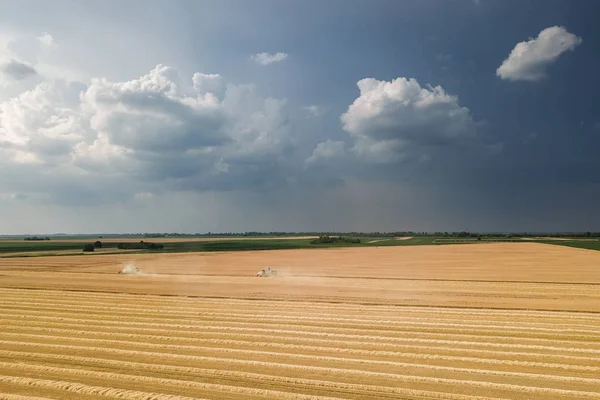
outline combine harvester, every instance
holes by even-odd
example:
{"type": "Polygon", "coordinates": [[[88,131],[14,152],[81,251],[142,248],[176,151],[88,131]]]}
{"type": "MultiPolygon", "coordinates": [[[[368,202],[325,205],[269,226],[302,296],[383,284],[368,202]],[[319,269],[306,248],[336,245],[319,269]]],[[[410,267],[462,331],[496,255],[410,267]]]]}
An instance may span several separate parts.
{"type": "Polygon", "coordinates": [[[126,266],[117,273],[122,274],[139,275],[143,275],[139,268],[136,267],[131,265],[128,265],[126,266]]]}
{"type": "Polygon", "coordinates": [[[275,269],[270,268],[272,267],[268,267],[264,269],[263,269],[256,274],[257,277],[269,277],[276,276],[278,275],[278,271],[275,269]]]}

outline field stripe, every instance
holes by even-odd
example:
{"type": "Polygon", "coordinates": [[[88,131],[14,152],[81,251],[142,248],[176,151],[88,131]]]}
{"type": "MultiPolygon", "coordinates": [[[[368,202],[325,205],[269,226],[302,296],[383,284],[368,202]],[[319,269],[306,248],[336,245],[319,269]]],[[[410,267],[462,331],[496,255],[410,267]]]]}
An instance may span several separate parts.
{"type": "MultiPolygon", "coordinates": [[[[289,315],[256,314],[252,317],[263,321],[286,321],[289,325],[290,321],[295,321],[326,323],[331,323],[339,326],[343,323],[360,325],[369,324],[373,326],[382,326],[389,327],[413,325],[417,327],[428,326],[434,326],[438,328],[457,328],[461,330],[468,328],[475,330],[487,329],[508,330],[512,332],[528,331],[558,333],[576,333],[583,336],[589,332],[593,336],[600,333],[600,329],[587,329],[583,330],[567,328],[558,328],[531,327],[516,325],[451,323],[404,320],[377,320],[358,318],[319,317],[315,316],[289,315]]],[[[41,304],[30,306],[17,305],[11,308],[12,310],[25,311],[65,312],[74,311],[81,311],[89,315],[93,314],[113,316],[127,316],[131,314],[131,308],[121,308],[122,312],[117,312],[118,308],[96,306],[88,307],[77,305],[65,305],[58,307],[41,304]]],[[[196,319],[211,317],[220,321],[232,321],[236,322],[242,319],[247,318],[248,314],[240,314],[225,312],[221,313],[211,312],[200,312],[180,313],[175,317],[157,310],[147,309],[136,309],[136,319],[155,319],[159,317],[166,320],[174,320],[181,319],[181,315],[192,315],[196,319]]]]}
{"type": "MultiPolygon", "coordinates": [[[[243,332],[261,334],[268,333],[274,337],[291,338],[291,334],[301,338],[306,336],[325,337],[331,340],[335,339],[339,341],[350,342],[354,340],[359,340],[363,343],[380,343],[388,341],[392,342],[396,339],[408,339],[414,336],[422,338],[430,337],[434,339],[445,338],[454,338],[458,341],[462,339],[469,338],[468,344],[479,343],[491,343],[517,342],[522,344],[535,343],[570,346],[574,344],[581,346],[600,346],[596,341],[570,340],[569,337],[553,339],[524,337],[517,337],[502,335],[471,335],[423,331],[393,331],[377,329],[355,329],[333,328],[325,329],[318,326],[305,325],[294,330],[278,328],[289,326],[280,324],[264,324],[256,322],[248,327],[242,327],[231,324],[215,326],[203,324],[199,325],[164,324],[150,323],[134,323],[126,324],[116,321],[75,318],[23,315],[12,318],[0,318],[0,322],[16,327],[25,325],[29,327],[46,327],[50,329],[54,326],[71,327],[80,328],[82,323],[87,327],[94,327],[94,330],[100,332],[104,329],[113,332],[119,331],[128,332],[163,332],[176,339],[184,335],[188,337],[193,334],[210,332],[219,333],[234,332],[238,333],[243,332]],[[175,326],[181,330],[173,332],[175,326]],[[351,333],[336,333],[338,332],[353,332],[351,333]],[[372,333],[380,333],[376,336],[372,333]],[[59,322],[49,322],[53,320],[59,322]]],[[[310,340],[306,338],[302,340],[310,340]]]]}
{"type": "Polygon", "coordinates": [[[465,334],[459,333],[437,332],[433,329],[427,331],[417,330],[408,331],[392,330],[385,330],[374,327],[353,328],[327,327],[316,325],[310,325],[294,326],[294,330],[280,328],[289,328],[289,324],[267,323],[253,319],[253,323],[243,322],[222,322],[214,326],[208,325],[206,321],[193,325],[180,323],[176,324],[168,323],[133,321],[136,317],[132,314],[127,321],[120,319],[114,320],[108,319],[72,318],[60,314],[53,316],[42,313],[24,315],[22,314],[0,312],[0,320],[8,320],[12,323],[19,321],[25,321],[30,322],[34,320],[50,324],[55,322],[48,321],[59,321],[66,324],[72,323],[103,327],[109,329],[133,329],[133,327],[141,329],[148,329],[152,327],[156,329],[166,329],[170,331],[176,330],[189,334],[191,330],[220,330],[279,333],[287,335],[293,333],[297,335],[316,336],[326,335],[330,337],[353,339],[369,339],[384,340],[401,336],[405,338],[409,335],[449,337],[477,339],[484,342],[490,340],[496,343],[506,341],[531,342],[561,345],[571,345],[578,342],[580,346],[596,345],[600,348],[598,343],[593,337],[590,341],[578,340],[574,341],[570,335],[565,340],[560,337],[551,339],[535,337],[511,336],[496,334],[481,335],[474,333],[465,334]],[[377,332],[381,335],[372,335],[377,332]]]}
{"type": "MultiPolygon", "coordinates": [[[[32,307],[46,306],[50,304],[54,306],[66,306],[72,308],[107,310],[124,310],[129,313],[133,307],[138,311],[163,314],[168,313],[174,313],[178,315],[206,315],[210,313],[221,316],[225,312],[229,315],[246,315],[251,312],[256,316],[258,311],[264,311],[264,307],[247,305],[246,307],[234,308],[227,304],[196,304],[184,306],[180,304],[166,305],[156,300],[145,301],[138,299],[127,307],[122,307],[122,301],[112,299],[111,303],[104,299],[90,300],[86,297],[69,299],[62,296],[51,296],[45,299],[38,299],[34,301],[29,297],[22,296],[18,297],[3,296],[0,304],[7,306],[22,306],[26,305],[32,307]],[[103,300],[105,305],[98,305],[98,300],[103,300]],[[219,314],[214,310],[223,309],[219,314]]],[[[412,320],[419,321],[457,321],[452,316],[448,316],[446,312],[434,313],[419,312],[418,315],[409,315],[415,312],[398,307],[396,310],[369,310],[368,314],[362,316],[362,320],[367,321],[380,320],[384,318],[392,318],[398,321],[412,320]]],[[[311,314],[322,315],[325,310],[329,315],[336,316],[335,311],[343,315],[352,314],[353,308],[348,309],[339,307],[335,309],[328,308],[324,309],[320,308],[310,309],[289,306],[283,307],[279,303],[277,316],[292,317],[299,314],[306,315],[311,314]]],[[[460,312],[463,322],[467,317],[479,322],[495,323],[510,322],[514,323],[518,316],[512,314],[504,314],[494,317],[486,314],[484,318],[482,314],[471,315],[467,312],[460,312]],[[503,317],[504,321],[497,319],[503,317]]],[[[536,322],[525,319],[518,321],[520,326],[537,327],[555,326],[564,329],[564,320],[560,318],[552,318],[553,322],[536,322]]],[[[579,326],[583,328],[597,328],[599,319],[589,324],[569,324],[569,326],[579,326]]],[[[593,332],[600,332],[600,329],[594,329],[593,332]]],[[[273,314],[267,314],[270,318],[273,314]]]]}
{"type": "MultiPolygon", "coordinates": [[[[226,371],[214,369],[209,369],[146,363],[77,356],[70,356],[42,353],[10,351],[0,350],[1,357],[9,357],[18,359],[33,358],[37,360],[47,360],[74,361],[82,364],[87,363],[95,365],[101,364],[120,369],[126,366],[136,369],[147,369],[157,371],[184,372],[189,373],[194,372],[202,374],[209,374],[241,378],[251,376],[261,378],[275,379],[273,376],[234,371],[226,371]]],[[[461,372],[469,374],[477,374],[487,376],[496,376],[505,378],[512,377],[524,378],[558,382],[579,383],[593,385],[600,388],[600,379],[551,375],[535,373],[528,373],[501,371],[478,369],[437,366],[426,364],[396,363],[399,366],[410,368],[416,367],[426,369],[449,372],[461,372]]],[[[320,381],[319,385],[332,382],[326,381],[320,381]]],[[[349,371],[363,372],[354,369],[349,371]]],[[[278,377],[278,379],[288,379],[283,377],[278,377]]],[[[373,386],[368,390],[373,390],[373,386]]]]}
{"type": "Polygon", "coordinates": [[[43,298],[72,298],[82,300],[91,299],[116,301],[120,303],[140,304],[147,301],[173,304],[177,305],[188,304],[192,306],[206,304],[211,308],[218,307],[228,308],[235,304],[243,309],[251,309],[255,307],[261,307],[294,308],[300,310],[315,310],[319,312],[342,310],[354,314],[362,314],[375,311],[397,313],[413,313],[421,315],[429,314],[441,316],[445,316],[458,314],[462,316],[487,317],[498,315],[510,316],[512,318],[552,318],[558,321],[573,320],[587,320],[600,322],[600,313],[546,310],[485,309],[453,307],[390,305],[369,305],[316,302],[300,302],[280,300],[275,301],[255,299],[214,298],[205,297],[201,298],[151,295],[146,295],[106,292],[85,292],[38,289],[20,289],[0,288],[0,292],[22,295],[24,299],[31,298],[31,292],[43,298]]]}
{"type": "MultiPolygon", "coordinates": [[[[562,361],[600,363],[600,358],[567,355],[561,354],[513,352],[493,350],[471,349],[449,349],[445,347],[383,343],[379,342],[349,341],[340,341],[321,339],[270,336],[268,341],[276,346],[281,345],[294,345],[294,342],[308,343],[315,348],[326,348],[333,352],[339,352],[340,347],[352,345],[363,347],[369,346],[379,348],[392,348],[397,352],[401,350],[403,354],[408,350],[426,350],[432,353],[437,354],[454,350],[468,353],[472,352],[481,355],[487,354],[492,357],[505,356],[548,358],[558,359],[562,361]],[[285,343],[277,342],[278,338],[293,343],[285,343]]],[[[149,340],[153,342],[159,341],[204,344],[212,343],[221,344],[227,343],[221,339],[202,337],[198,338],[167,336],[145,334],[137,333],[106,332],[71,329],[47,328],[40,328],[29,325],[16,330],[14,326],[6,326],[4,333],[22,336],[32,332],[43,333],[60,333],[78,336],[93,336],[97,339],[114,338],[128,339],[143,343],[142,339],[149,340]]],[[[257,343],[264,343],[266,335],[231,333],[220,333],[216,335],[237,338],[231,343],[251,346],[257,343]]],[[[170,333],[165,329],[164,333],[170,333]]],[[[71,336],[60,336],[66,338],[71,336]]]]}
{"type": "MultiPolygon", "coordinates": [[[[255,394],[269,396],[278,396],[274,398],[294,400],[340,400],[339,398],[320,396],[315,396],[270,390],[249,388],[235,386],[212,384],[183,380],[142,376],[66,368],[32,365],[24,366],[20,363],[12,363],[0,362],[0,367],[9,368],[14,371],[21,369],[43,373],[68,374],[84,377],[96,377],[118,382],[120,381],[135,382],[142,384],[149,383],[158,383],[166,385],[174,385],[187,388],[212,390],[232,392],[242,394],[255,394]]],[[[551,395],[568,396],[573,398],[600,399],[600,393],[575,390],[569,390],[541,387],[536,387],[499,383],[460,380],[444,378],[427,377],[400,375],[393,375],[394,378],[406,382],[433,384],[463,385],[472,388],[492,389],[510,391],[515,391],[522,393],[553,396],[551,395]]],[[[8,377],[14,379],[24,379],[36,382],[36,379],[17,377],[8,377]]],[[[65,387],[69,388],[72,383],[64,382],[65,387]]],[[[119,391],[123,389],[111,389],[103,388],[100,390],[114,390],[119,391]]],[[[6,377],[1,377],[0,382],[6,377]]],[[[382,373],[376,375],[388,375],[382,373]]]]}
{"type": "MultiPolygon", "coordinates": [[[[181,341],[190,343],[205,344],[246,346],[259,343],[260,347],[311,351],[343,353],[347,354],[396,357],[405,355],[407,351],[366,350],[368,349],[341,348],[337,342],[326,341],[331,346],[323,346],[274,342],[270,336],[268,341],[258,335],[253,338],[261,340],[250,341],[237,339],[189,338],[181,341]]],[[[135,341],[135,346],[158,347],[165,349],[185,350],[204,349],[219,349],[219,347],[211,347],[183,344],[154,343],[162,337],[155,335],[146,335],[150,342],[141,340],[145,335],[126,335],[131,340],[124,340],[100,338],[86,338],[69,336],[77,331],[61,330],[69,335],[43,335],[38,334],[9,332],[5,330],[0,336],[1,337],[31,338],[35,340],[40,338],[58,340],[68,340],[78,342],[88,342],[93,341],[94,344],[127,345],[135,341]]],[[[435,353],[445,349],[432,346],[404,346],[404,348],[428,349],[435,353]]],[[[600,357],[582,356],[576,356],[578,360],[600,363],[600,357]]],[[[473,352],[492,355],[501,352],[476,349],[471,349],[473,352]]],[[[512,352],[520,355],[538,356],[538,353],[532,353],[512,352]]],[[[564,349],[564,353],[573,349],[564,349]]],[[[365,344],[362,342],[355,342],[355,344],[365,344]]],[[[92,330],[86,332],[95,334],[92,330]]],[[[79,331],[82,334],[87,331],[79,331]]]]}
{"type": "MultiPolygon", "coordinates": [[[[381,315],[371,315],[367,318],[350,318],[306,316],[305,312],[301,317],[298,312],[290,311],[285,313],[280,310],[275,319],[290,320],[373,323],[380,325],[398,324],[407,325],[432,325],[470,327],[526,330],[548,332],[573,333],[591,333],[596,334],[600,333],[600,329],[597,324],[581,325],[581,329],[565,328],[564,323],[519,322],[516,326],[514,320],[510,318],[502,325],[493,325],[504,321],[488,320],[486,324],[481,324],[482,320],[478,318],[474,319],[480,324],[466,324],[464,318],[461,324],[451,323],[445,321],[455,321],[455,318],[439,316],[431,318],[397,315],[391,320],[389,315],[383,320],[381,315]],[[511,325],[505,323],[510,321],[511,325]]],[[[81,304],[83,302],[61,301],[52,300],[52,308],[45,302],[21,300],[16,299],[9,301],[3,299],[0,304],[4,308],[9,307],[20,310],[38,310],[42,308],[49,311],[91,311],[106,312],[112,315],[130,314],[133,307],[138,316],[153,318],[152,317],[176,314],[178,316],[207,317],[244,317],[248,316],[248,309],[243,313],[230,310],[222,312],[209,311],[196,307],[187,309],[176,307],[154,307],[147,305],[144,309],[137,304],[129,307],[122,307],[113,305],[101,306],[96,303],[81,304]]],[[[271,314],[259,314],[253,311],[253,318],[271,319],[275,317],[271,314]]],[[[576,326],[570,323],[571,328],[576,326]]]]}
{"type": "MultiPolygon", "coordinates": [[[[325,356],[317,356],[304,354],[284,353],[250,350],[204,348],[204,350],[227,354],[238,355],[238,358],[213,357],[205,356],[123,349],[57,344],[12,341],[0,340],[0,343],[9,346],[24,346],[30,348],[45,348],[81,351],[95,351],[100,353],[117,354],[136,356],[145,356],[157,358],[161,357],[192,361],[196,360],[234,363],[240,365],[272,366],[319,371],[318,367],[312,366],[298,366],[291,364],[250,360],[248,356],[270,356],[319,362],[326,361],[358,364],[365,366],[369,364],[383,365],[403,368],[416,365],[412,364],[391,361],[371,360],[325,356]]],[[[600,367],[543,363],[539,362],[529,362],[506,360],[498,360],[483,358],[412,354],[416,358],[428,360],[442,360],[460,362],[475,362],[487,365],[521,366],[535,368],[547,368],[575,372],[573,371],[583,372],[600,373],[600,367]]],[[[353,370],[338,370],[350,372],[353,370]]]]}
{"type": "MultiPolygon", "coordinates": [[[[114,340],[110,339],[84,338],[66,336],[46,335],[25,334],[21,333],[17,334],[5,333],[2,336],[7,337],[13,336],[19,339],[24,338],[64,341],[86,343],[92,343],[96,345],[103,344],[109,346],[117,346],[115,345],[153,348],[186,351],[240,351],[237,349],[226,347],[212,347],[192,345],[170,344],[155,343],[139,341],[114,340]]],[[[299,350],[313,352],[327,352],[333,349],[329,347],[300,345],[293,345],[277,343],[273,343],[265,340],[259,346],[266,348],[270,348],[287,349],[291,354],[299,350]]],[[[362,350],[343,348],[335,348],[336,354],[346,354],[363,356],[382,357],[400,357],[407,353],[401,352],[362,350]]],[[[214,343],[212,344],[247,346],[247,342],[235,340],[203,339],[203,344],[214,343]]],[[[544,365],[556,367],[561,364],[551,364],[543,363],[527,364],[530,362],[522,362],[522,365],[530,365],[540,366],[544,365]]],[[[574,368],[577,366],[567,365],[563,365],[564,368],[574,368]]],[[[260,354],[273,353],[269,352],[259,351],[260,354]]],[[[600,367],[592,370],[600,371],[600,367]]],[[[279,354],[290,354],[288,353],[276,353],[279,354]]],[[[254,349],[251,353],[255,353],[254,349]]]]}
{"type": "Polygon", "coordinates": [[[51,398],[45,397],[31,396],[27,396],[15,394],[4,393],[0,393],[0,400],[52,400],[51,398]]]}
{"type": "MultiPolygon", "coordinates": [[[[425,339],[419,338],[412,338],[386,337],[385,340],[397,343],[410,343],[433,344],[459,346],[477,346],[491,348],[495,348],[515,350],[517,349],[526,350],[551,351],[585,354],[589,356],[600,355],[600,349],[577,347],[562,347],[539,345],[522,344],[514,343],[509,344],[503,343],[478,342],[462,340],[425,339]]],[[[379,340],[384,338],[377,336],[362,336],[359,338],[364,339],[379,340]]]]}
{"type": "Polygon", "coordinates": [[[386,387],[362,384],[351,384],[339,382],[310,379],[294,378],[253,373],[186,367],[134,362],[119,361],[103,359],[72,356],[53,355],[32,353],[11,352],[14,357],[21,357],[28,355],[33,356],[37,360],[63,361],[68,360],[82,364],[88,363],[122,369],[124,367],[128,367],[137,371],[142,370],[147,370],[161,372],[171,372],[184,373],[188,376],[193,375],[207,375],[224,376],[238,380],[245,378],[266,381],[276,381],[280,383],[285,383],[297,386],[303,385],[316,387],[323,390],[342,390],[355,392],[380,393],[419,396],[427,396],[428,398],[477,400],[482,399],[488,399],[488,397],[461,395],[392,387],[386,387]]]}
{"type": "MultiPolygon", "coordinates": [[[[146,400],[150,399],[163,400],[207,400],[194,397],[177,396],[122,389],[118,389],[107,387],[91,386],[73,382],[61,381],[14,376],[0,375],[0,383],[26,386],[49,389],[58,389],[79,394],[86,394],[97,395],[128,400],[146,400]]],[[[44,372],[37,366],[27,365],[28,369],[35,370],[39,372],[44,372]]],[[[0,365],[16,368],[19,364],[4,363],[0,363],[0,365]]]]}
{"type": "MultiPolygon", "coordinates": [[[[307,325],[300,322],[296,324],[289,322],[282,324],[278,320],[273,318],[268,320],[253,319],[253,322],[248,322],[248,318],[225,318],[221,319],[213,319],[183,320],[183,321],[200,325],[228,323],[232,325],[242,326],[255,325],[259,323],[272,326],[277,325],[288,327],[301,327],[307,325]]],[[[430,331],[452,333],[459,333],[465,335],[486,333],[490,334],[499,333],[493,328],[461,328],[459,323],[456,327],[448,328],[431,323],[426,326],[430,331]]],[[[352,329],[371,330],[375,328],[388,328],[389,331],[394,331],[402,330],[403,324],[399,324],[397,328],[384,325],[353,324],[344,326],[344,325],[319,321],[318,324],[310,325],[327,329],[339,329],[348,330],[352,329]]],[[[117,317],[112,315],[110,323],[104,317],[101,319],[107,323],[120,324],[126,324],[151,322],[155,323],[157,318],[135,316],[130,313],[129,315],[124,315],[117,317]]],[[[43,317],[54,316],[66,318],[58,309],[52,312],[37,310],[28,310],[26,315],[43,317]]],[[[163,321],[169,321],[160,323],[164,326],[178,327],[185,328],[184,324],[171,324],[172,321],[180,321],[183,319],[172,316],[157,319],[163,321]]],[[[599,343],[596,341],[597,335],[583,335],[575,336],[571,334],[569,338],[576,341],[587,341],[591,343],[599,343]]],[[[13,318],[18,318],[24,314],[18,310],[5,310],[0,316],[13,318]]],[[[526,335],[541,335],[546,338],[555,338],[561,333],[551,334],[542,332],[530,331],[526,335]]],[[[408,323],[413,331],[423,326],[408,323]]],[[[506,335],[516,332],[506,329],[502,331],[506,335]]],[[[91,316],[94,314],[86,313],[81,313],[85,316],[91,316]]],[[[520,337],[522,333],[516,331],[520,337]]],[[[186,325],[189,327],[195,325],[186,325]]]]}
{"type": "MultiPolygon", "coordinates": [[[[291,400],[343,400],[339,398],[326,396],[317,396],[272,390],[249,388],[237,386],[214,384],[175,379],[153,377],[77,369],[35,365],[24,365],[17,363],[0,362],[0,366],[16,372],[17,370],[34,371],[41,373],[51,373],[59,375],[68,374],[83,378],[88,377],[105,379],[114,382],[123,382],[145,384],[152,383],[192,389],[234,393],[244,395],[251,395],[268,396],[272,398],[291,400]]],[[[184,397],[133,391],[132,390],[89,386],[77,383],[35,379],[10,376],[0,376],[0,382],[21,383],[31,385],[38,385],[42,381],[41,385],[49,385],[78,393],[91,394],[104,394],[129,400],[145,400],[152,396],[158,400],[187,400],[198,399],[194,397],[184,397]]]]}

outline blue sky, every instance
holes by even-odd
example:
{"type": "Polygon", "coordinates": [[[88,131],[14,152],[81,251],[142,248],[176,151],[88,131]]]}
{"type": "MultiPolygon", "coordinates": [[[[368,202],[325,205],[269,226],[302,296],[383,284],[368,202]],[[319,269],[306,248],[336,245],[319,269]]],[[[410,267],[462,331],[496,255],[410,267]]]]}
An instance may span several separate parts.
{"type": "Polygon", "coordinates": [[[600,143],[600,120],[598,103],[600,30],[595,20],[600,4],[562,0],[280,1],[143,2],[5,1],[0,6],[0,233],[294,230],[462,230],[501,231],[546,230],[600,230],[600,221],[594,208],[600,191],[597,150],[600,143]]]}

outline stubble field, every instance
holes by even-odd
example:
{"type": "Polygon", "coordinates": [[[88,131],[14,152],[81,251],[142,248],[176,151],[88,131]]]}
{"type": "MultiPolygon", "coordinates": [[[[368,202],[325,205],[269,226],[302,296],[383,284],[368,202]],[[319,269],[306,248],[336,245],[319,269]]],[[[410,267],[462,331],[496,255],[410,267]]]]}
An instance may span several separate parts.
{"type": "Polygon", "coordinates": [[[459,400],[508,399],[600,399],[600,256],[598,252],[533,243],[497,244],[178,254],[146,254],[20,258],[0,259],[0,399],[44,398],[59,399],[443,399],[459,400]],[[275,278],[255,278],[255,272],[268,266],[278,269],[283,275],[275,278]],[[117,275],[117,271],[127,264],[138,266],[144,275],[117,275]]]}

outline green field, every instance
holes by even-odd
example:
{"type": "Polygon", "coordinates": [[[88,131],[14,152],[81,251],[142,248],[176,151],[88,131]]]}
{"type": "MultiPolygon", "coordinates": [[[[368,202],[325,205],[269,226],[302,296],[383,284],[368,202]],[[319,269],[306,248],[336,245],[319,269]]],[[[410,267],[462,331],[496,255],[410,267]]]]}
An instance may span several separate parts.
{"type": "MultiPolygon", "coordinates": [[[[0,254],[5,253],[30,252],[44,252],[70,250],[82,250],[84,243],[70,242],[37,241],[25,241],[21,242],[11,241],[0,241],[0,254]]],[[[116,248],[116,242],[113,247],[111,243],[107,243],[105,247],[112,247],[116,248]]],[[[89,242],[93,244],[93,241],[89,242]]]]}
{"type": "MultiPolygon", "coordinates": [[[[279,239],[275,240],[263,238],[259,239],[237,240],[213,240],[170,242],[161,242],[160,238],[145,239],[147,242],[162,243],[165,249],[160,250],[153,250],[153,252],[203,252],[226,251],[265,250],[292,249],[315,248],[348,247],[399,246],[422,245],[433,244],[436,237],[419,237],[406,240],[398,240],[387,237],[360,237],[361,243],[357,244],[345,243],[317,244],[311,244],[311,239],[279,239]]],[[[43,253],[70,250],[81,250],[85,243],[77,242],[55,242],[51,241],[0,241],[0,255],[10,253],[26,253],[38,252],[43,253]]],[[[118,242],[103,242],[103,249],[110,248],[117,248],[118,242]]],[[[91,238],[90,243],[98,239],[91,238]]],[[[35,256],[35,254],[27,254],[27,256],[35,256]]],[[[150,250],[141,250],[140,252],[145,252],[150,250]]]]}
{"type": "Polygon", "coordinates": [[[540,243],[543,243],[563,246],[600,251],[600,240],[596,239],[571,239],[573,240],[549,241],[541,240],[540,243]]]}
{"type": "MultiPolygon", "coordinates": [[[[161,238],[145,238],[146,242],[162,243],[165,247],[161,250],[140,250],[134,252],[171,252],[175,253],[188,252],[241,251],[256,250],[267,250],[344,247],[410,246],[421,245],[474,244],[501,242],[531,242],[517,238],[485,237],[480,241],[475,238],[456,238],[429,236],[419,236],[404,240],[387,237],[369,237],[360,237],[361,244],[346,243],[311,244],[311,239],[284,238],[275,240],[265,238],[226,240],[221,239],[196,241],[166,242],[161,242],[161,238]]],[[[50,252],[73,250],[82,250],[84,243],[79,242],[51,241],[0,241],[0,257],[5,256],[11,257],[28,256],[46,255],[50,252]],[[9,253],[29,253],[27,254],[7,254],[9,253]]],[[[600,240],[594,239],[574,238],[567,240],[538,240],[534,242],[600,251],[600,240]]],[[[103,242],[103,249],[116,249],[119,242],[103,242]]],[[[90,243],[95,242],[96,238],[90,238],[90,243]]],[[[69,255],[83,254],[79,252],[74,252],[69,255]]]]}

